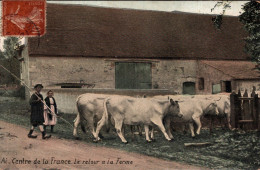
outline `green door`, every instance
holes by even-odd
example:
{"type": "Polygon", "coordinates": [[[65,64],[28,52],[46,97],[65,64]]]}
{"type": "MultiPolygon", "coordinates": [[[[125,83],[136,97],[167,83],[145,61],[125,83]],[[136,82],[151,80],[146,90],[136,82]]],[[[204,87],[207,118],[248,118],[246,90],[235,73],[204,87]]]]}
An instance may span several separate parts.
{"type": "Polygon", "coordinates": [[[152,84],[151,81],[151,63],[136,63],[122,62],[118,62],[114,65],[116,65],[115,75],[116,77],[115,79],[116,89],[151,89],[152,84]]]}
{"type": "Polygon", "coordinates": [[[183,85],[183,94],[186,94],[195,95],[195,83],[193,82],[184,82],[183,85]]]}

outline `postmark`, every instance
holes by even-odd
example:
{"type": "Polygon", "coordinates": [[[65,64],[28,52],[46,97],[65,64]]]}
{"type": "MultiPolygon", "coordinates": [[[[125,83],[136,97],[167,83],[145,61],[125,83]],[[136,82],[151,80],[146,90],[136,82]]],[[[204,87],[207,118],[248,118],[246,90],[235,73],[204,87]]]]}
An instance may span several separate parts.
{"type": "Polygon", "coordinates": [[[46,18],[46,0],[3,0],[2,3],[2,35],[5,36],[41,36],[45,34],[46,18]]]}

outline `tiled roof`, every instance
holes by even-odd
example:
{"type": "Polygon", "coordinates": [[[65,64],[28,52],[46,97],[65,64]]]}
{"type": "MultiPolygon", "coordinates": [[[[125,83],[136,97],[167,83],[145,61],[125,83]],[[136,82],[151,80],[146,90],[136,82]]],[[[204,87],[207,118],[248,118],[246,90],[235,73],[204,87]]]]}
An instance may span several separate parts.
{"type": "Polygon", "coordinates": [[[201,62],[204,64],[208,65],[232,77],[234,78],[232,79],[259,79],[260,81],[260,72],[258,68],[257,70],[256,63],[248,61],[215,61],[203,60],[199,62],[201,62]]]}
{"type": "Polygon", "coordinates": [[[212,15],[206,15],[198,14],[150,11],[122,9],[93,7],[78,5],[52,4],[47,4],[47,30],[45,35],[39,38],[29,38],[29,54],[33,55],[64,56],[81,56],[112,57],[165,58],[188,59],[211,59],[244,60],[248,59],[244,51],[244,45],[243,38],[247,35],[237,17],[227,16],[223,18],[222,30],[216,30],[213,25],[212,20],[212,15]]]}

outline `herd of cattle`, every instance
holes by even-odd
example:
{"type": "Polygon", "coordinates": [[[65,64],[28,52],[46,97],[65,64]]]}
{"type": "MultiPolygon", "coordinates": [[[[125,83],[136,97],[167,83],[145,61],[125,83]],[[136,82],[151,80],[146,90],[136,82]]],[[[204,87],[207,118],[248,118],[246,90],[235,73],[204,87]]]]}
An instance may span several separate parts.
{"type": "Polygon", "coordinates": [[[153,126],[157,126],[162,132],[166,139],[169,141],[173,139],[170,126],[171,122],[178,118],[185,124],[188,124],[193,138],[195,136],[193,123],[197,125],[196,135],[199,135],[201,128],[201,117],[205,115],[219,116],[226,117],[229,128],[231,128],[230,121],[230,99],[228,95],[195,95],[193,96],[185,95],[155,96],[148,98],[136,98],[127,96],[96,94],[87,93],[79,96],[76,101],[78,112],[76,119],[74,121],[74,126],[73,135],[78,138],[77,130],[79,123],[84,131],[84,125],[83,120],[87,121],[88,126],[92,133],[96,141],[100,140],[99,133],[103,126],[108,127],[112,124],[115,128],[118,135],[123,143],[128,143],[123,134],[123,125],[133,125],[144,126],[146,140],[149,142],[154,139],[153,130],[153,126]],[[149,134],[149,126],[152,126],[151,137],[149,134]]]}

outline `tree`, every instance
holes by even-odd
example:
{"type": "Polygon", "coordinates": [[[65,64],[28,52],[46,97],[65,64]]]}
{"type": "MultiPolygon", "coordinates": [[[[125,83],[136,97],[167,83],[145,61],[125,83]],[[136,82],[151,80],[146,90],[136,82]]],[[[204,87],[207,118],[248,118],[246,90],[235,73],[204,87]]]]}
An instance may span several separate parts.
{"type": "Polygon", "coordinates": [[[252,61],[257,62],[259,70],[260,68],[259,66],[260,62],[260,1],[250,1],[245,4],[242,9],[245,11],[239,16],[239,19],[244,25],[245,30],[248,32],[248,36],[245,38],[245,42],[246,42],[245,48],[247,52],[250,56],[252,60],[252,61]]]}
{"type": "Polygon", "coordinates": [[[6,59],[17,58],[18,54],[17,47],[21,46],[20,45],[20,42],[17,40],[20,40],[16,37],[8,37],[8,38],[4,40],[4,51],[3,53],[6,59]]]}
{"type": "Polygon", "coordinates": [[[218,2],[217,2],[213,8],[212,7],[211,12],[215,10],[218,7],[222,6],[222,10],[221,14],[217,15],[213,17],[212,18],[213,23],[216,29],[221,29],[223,15],[225,14],[226,10],[231,8],[230,3],[231,5],[231,1],[223,2],[225,1],[220,1],[218,2]]]}
{"type": "MultiPolygon", "coordinates": [[[[16,37],[9,37],[4,40],[4,46],[3,44],[4,51],[2,52],[1,50],[0,54],[0,58],[6,60],[8,64],[8,66],[6,65],[10,71],[14,74],[19,77],[20,68],[20,64],[18,60],[20,46],[21,46],[18,38],[16,37]]],[[[16,79],[12,76],[10,74],[12,83],[17,83],[16,79]]]]}
{"type": "MultiPolygon", "coordinates": [[[[239,19],[244,25],[245,30],[247,31],[249,35],[244,39],[246,42],[245,48],[246,52],[251,56],[252,61],[257,63],[258,69],[260,69],[260,1],[252,1],[245,3],[242,8],[244,12],[239,16],[239,19]]],[[[230,4],[232,3],[227,1],[227,2],[220,1],[215,4],[215,6],[210,10],[212,11],[217,7],[223,6],[222,7],[223,10],[222,13],[213,17],[212,18],[213,23],[214,25],[217,29],[221,29],[223,15],[225,14],[226,9],[227,9],[231,8],[230,4]]]]}

